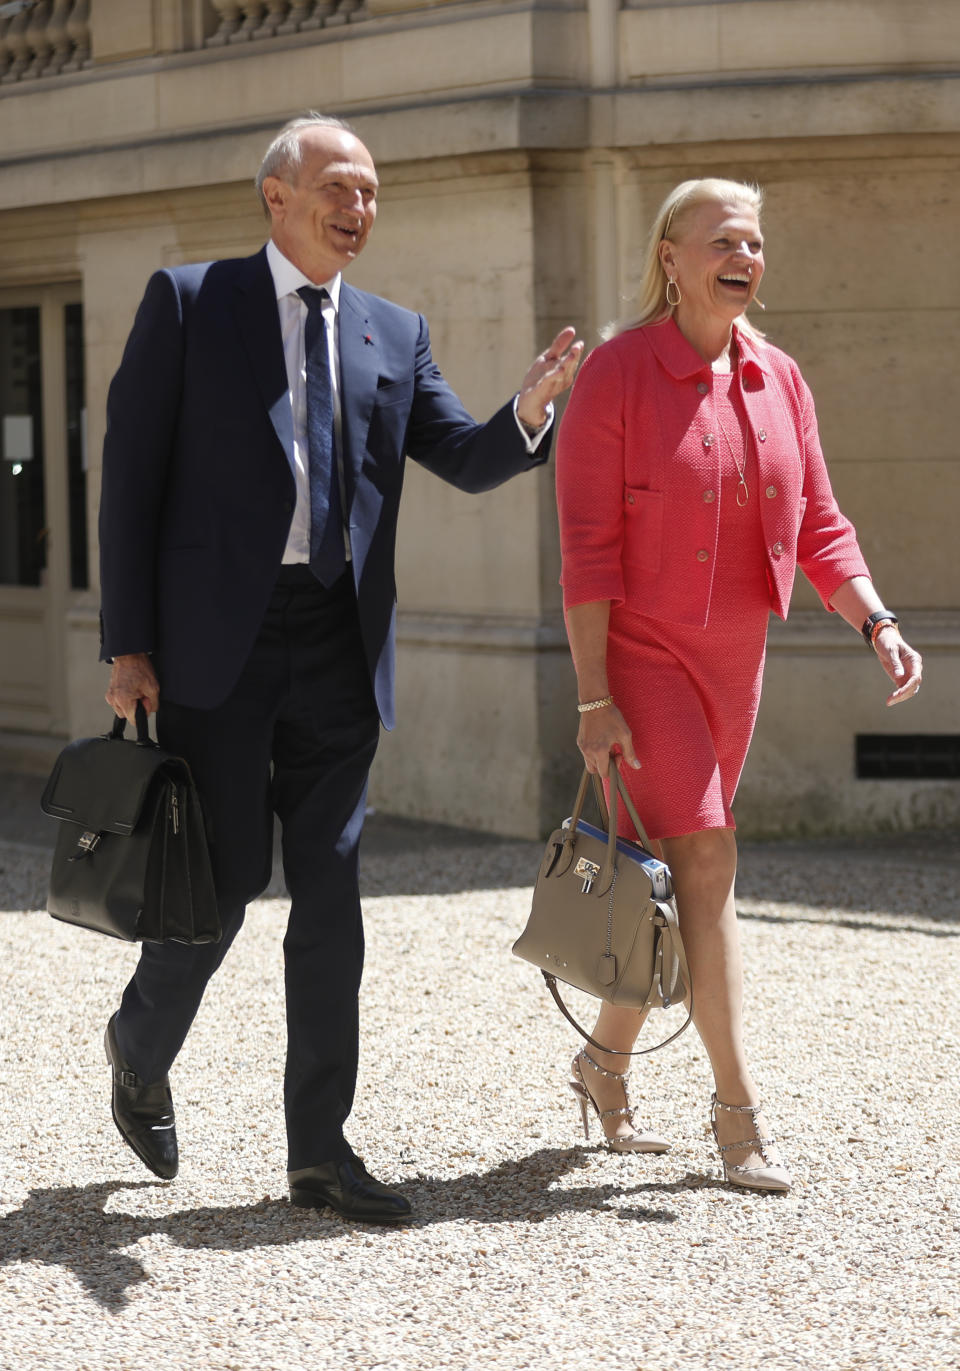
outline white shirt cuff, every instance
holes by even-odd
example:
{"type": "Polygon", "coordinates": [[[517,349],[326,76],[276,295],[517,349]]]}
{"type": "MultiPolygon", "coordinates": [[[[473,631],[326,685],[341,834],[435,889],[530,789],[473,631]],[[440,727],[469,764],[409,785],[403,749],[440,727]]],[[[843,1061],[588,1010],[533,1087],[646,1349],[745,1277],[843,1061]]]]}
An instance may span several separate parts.
{"type": "Polygon", "coordinates": [[[517,409],[519,398],[519,393],[513,400],[513,410],[515,421],[520,432],[525,442],[528,454],[532,455],[536,452],[542,440],[552,425],[554,417],[554,407],[551,401],[547,403],[546,410],[547,416],[543,424],[534,434],[530,435],[517,414],[517,409]]]}

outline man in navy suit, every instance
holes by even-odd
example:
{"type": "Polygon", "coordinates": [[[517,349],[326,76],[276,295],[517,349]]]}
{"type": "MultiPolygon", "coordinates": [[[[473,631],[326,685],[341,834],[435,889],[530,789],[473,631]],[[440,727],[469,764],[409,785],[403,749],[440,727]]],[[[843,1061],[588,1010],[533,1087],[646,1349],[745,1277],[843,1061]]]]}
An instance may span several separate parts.
{"type": "MultiPolygon", "coordinates": [[[[169,1072],[212,976],[271,873],[273,813],[281,818],[284,870],[292,904],[284,946],[288,1042],[284,1089],[291,1201],[372,1222],[401,1222],[411,1211],[406,1197],[372,1178],[343,1136],[355,1088],[358,1047],[357,999],[364,951],[356,866],[367,781],[381,726],[394,720],[394,542],[406,455],[464,491],[481,492],[545,461],[553,399],[572,382],[582,346],[566,328],[530,367],[515,397],[484,424],[474,422],[434,365],[424,317],[343,284],[341,274],[363,249],[376,215],[377,178],[372,156],[344,123],[312,113],[285,126],[266,153],[256,184],[271,225],[270,241],[255,257],[161,270],[151,278],[109,393],[100,518],[103,658],[113,662],[107,701],[132,722],[138,701],[156,714],[159,743],[189,761],[204,805],[224,937],[213,945],[143,944],[139,964],[105,1033],[114,1118],[124,1139],[153,1173],[172,1179],[179,1163],[169,1072]]],[[[226,1094],[225,1064],[210,1063],[209,1088],[226,1094]]]]}

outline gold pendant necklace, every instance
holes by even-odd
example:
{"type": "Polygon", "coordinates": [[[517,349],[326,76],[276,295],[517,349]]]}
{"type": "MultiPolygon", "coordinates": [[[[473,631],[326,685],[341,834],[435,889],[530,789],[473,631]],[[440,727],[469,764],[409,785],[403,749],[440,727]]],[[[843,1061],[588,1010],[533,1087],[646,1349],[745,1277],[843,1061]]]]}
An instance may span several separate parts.
{"type": "Polygon", "coordinates": [[[745,480],[746,442],[742,430],[740,435],[743,440],[744,456],[744,463],[742,467],[738,460],[736,452],[717,411],[716,416],[718,425],[724,437],[734,462],[739,478],[736,496],[738,507],[744,508],[749,499],[749,490],[745,480]]]}

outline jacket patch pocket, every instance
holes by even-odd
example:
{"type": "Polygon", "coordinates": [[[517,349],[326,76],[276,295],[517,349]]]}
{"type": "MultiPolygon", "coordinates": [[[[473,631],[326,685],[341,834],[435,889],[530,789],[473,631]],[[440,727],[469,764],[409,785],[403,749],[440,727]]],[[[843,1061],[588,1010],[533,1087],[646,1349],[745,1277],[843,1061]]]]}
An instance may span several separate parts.
{"type": "Polygon", "coordinates": [[[623,565],[632,565],[647,571],[658,572],[661,564],[664,497],[662,492],[641,488],[626,487],[624,491],[624,530],[623,565]]]}

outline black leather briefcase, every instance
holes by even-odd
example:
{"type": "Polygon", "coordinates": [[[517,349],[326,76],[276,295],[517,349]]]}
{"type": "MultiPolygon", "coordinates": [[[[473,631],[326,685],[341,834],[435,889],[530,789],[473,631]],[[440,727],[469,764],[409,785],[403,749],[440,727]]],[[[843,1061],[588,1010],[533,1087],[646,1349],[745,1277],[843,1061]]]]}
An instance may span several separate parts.
{"type": "Polygon", "coordinates": [[[200,802],[186,762],[162,750],[150,737],[145,710],[137,706],[137,741],[124,739],[125,719],[116,718],[111,733],[70,743],[58,757],[40,802],[45,813],[61,821],[50,876],[47,909],[54,918],[125,940],[197,944],[219,941],[221,930],[200,802]]]}

